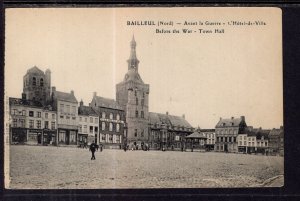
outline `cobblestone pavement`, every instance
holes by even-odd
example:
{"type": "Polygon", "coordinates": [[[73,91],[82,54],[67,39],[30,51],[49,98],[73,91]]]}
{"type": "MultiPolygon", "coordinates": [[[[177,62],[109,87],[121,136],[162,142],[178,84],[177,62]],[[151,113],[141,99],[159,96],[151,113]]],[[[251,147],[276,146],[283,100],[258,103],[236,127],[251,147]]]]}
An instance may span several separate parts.
{"type": "Polygon", "coordinates": [[[283,177],[275,182],[271,182],[273,178],[277,178],[283,175],[283,158],[274,156],[262,156],[238,154],[231,154],[210,152],[202,153],[197,152],[147,151],[138,151],[108,150],[106,149],[102,152],[96,152],[96,160],[90,160],[92,154],[86,149],[59,147],[23,146],[10,146],[10,184],[9,188],[20,189],[45,189],[49,188],[53,189],[104,188],[195,188],[218,187],[230,187],[279,186],[283,186],[283,177]]]}

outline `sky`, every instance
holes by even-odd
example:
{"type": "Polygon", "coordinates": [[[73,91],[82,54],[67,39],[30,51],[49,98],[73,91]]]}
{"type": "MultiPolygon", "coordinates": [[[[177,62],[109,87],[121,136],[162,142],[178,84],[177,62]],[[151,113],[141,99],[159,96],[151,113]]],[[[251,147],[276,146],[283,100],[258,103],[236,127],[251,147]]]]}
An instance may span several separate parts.
{"type": "Polygon", "coordinates": [[[144,82],[150,85],[149,106],[149,111],[181,116],[183,113],[192,126],[204,128],[214,128],[220,117],[225,118],[245,116],[247,125],[265,128],[277,128],[283,124],[282,58],[282,43],[281,10],[276,8],[94,8],[8,8],[5,14],[5,94],[10,97],[21,97],[24,76],[29,68],[36,66],[44,71],[49,68],[52,73],[52,86],[56,86],[56,90],[67,92],[73,90],[78,101],[82,100],[86,106],[92,100],[93,92],[100,96],[115,99],[115,85],[123,80],[127,69],[127,60],[130,54],[130,42],[134,33],[137,44],[137,56],[140,61],[139,68],[139,73],[144,82]],[[222,26],[226,32],[222,34],[204,34],[198,33],[198,28],[212,29],[221,27],[211,25],[203,26],[183,26],[184,21],[195,22],[264,21],[266,26],[222,26]],[[126,21],[142,21],[152,21],[179,22],[183,24],[171,26],[128,26],[126,21]],[[170,34],[156,33],[156,29],[172,29],[176,28],[180,30],[187,27],[197,31],[195,33],[187,34],[170,34]]]}

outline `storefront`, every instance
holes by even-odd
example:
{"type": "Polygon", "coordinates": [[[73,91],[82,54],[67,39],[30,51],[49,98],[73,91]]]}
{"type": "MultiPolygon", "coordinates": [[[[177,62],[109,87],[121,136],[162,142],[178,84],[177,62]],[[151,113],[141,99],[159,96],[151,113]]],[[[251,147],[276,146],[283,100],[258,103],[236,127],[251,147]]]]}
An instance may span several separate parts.
{"type": "Polygon", "coordinates": [[[78,141],[79,145],[83,144],[87,144],[88,140],[87,142],[88,138],[88,134],[86,134],[78,133],[78,141]]]}
{"type": "Polygon", "coordinates": [[[55,130],[48,129],[44,129],[43,132],[43,145],[56,145],[56,137],[57,131],[55,130]]]}
{"type": "Polygon", "coordinates": [[[28,129],[27,134],[27,144],[33,145],[37,145],[42,143],[42,129],[28,129]]]}
{"type": "Polygon", "coordinates": [[[27,129],[25,128],[13,128],[11,129],[11,133],[12,137],[11,135],[12,144],[23,144],[27,142],[27,129]]]}
{"type": "Polygon", "coordinates": [[[76,145],[77,143],[77,138],[76,133],[77,135],[77,130],[64,129],[60,129],[59,127],[58,132],[58,144],[65,145],[76,145]]]}

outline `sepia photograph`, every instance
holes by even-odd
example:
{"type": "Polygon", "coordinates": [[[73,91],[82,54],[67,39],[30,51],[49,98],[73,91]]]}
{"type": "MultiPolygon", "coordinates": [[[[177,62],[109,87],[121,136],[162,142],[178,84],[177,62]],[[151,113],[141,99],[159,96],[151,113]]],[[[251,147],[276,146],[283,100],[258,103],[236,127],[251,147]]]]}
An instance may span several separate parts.
{"type": "Polygon", "coordinates": [[[6,189],[137,189],[178,188],[231,188],[284,187],[284,135],[283,112],[282,12],[280,8],[256,7],[223,7],[124,7],[112,8],[5,8],[5,84],[4,88],[5,102],[4,117],[5,133],[4,172],[6,189]]]}

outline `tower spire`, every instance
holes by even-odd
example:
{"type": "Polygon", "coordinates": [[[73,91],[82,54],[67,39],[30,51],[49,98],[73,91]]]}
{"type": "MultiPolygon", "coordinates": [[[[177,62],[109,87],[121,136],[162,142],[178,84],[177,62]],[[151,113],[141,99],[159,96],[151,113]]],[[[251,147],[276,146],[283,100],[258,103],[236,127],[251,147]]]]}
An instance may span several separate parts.
{"type": "Polygon", "coordinates": [[[132,69],[136,69],[134,70],[138,71],[138,67],[139,61],[136,56],[136,42],[134,37],[134,33],[132,39],[130,43],[131,50],[129,59],[127,60],[128,64],[128,70],[132,69]]]}

